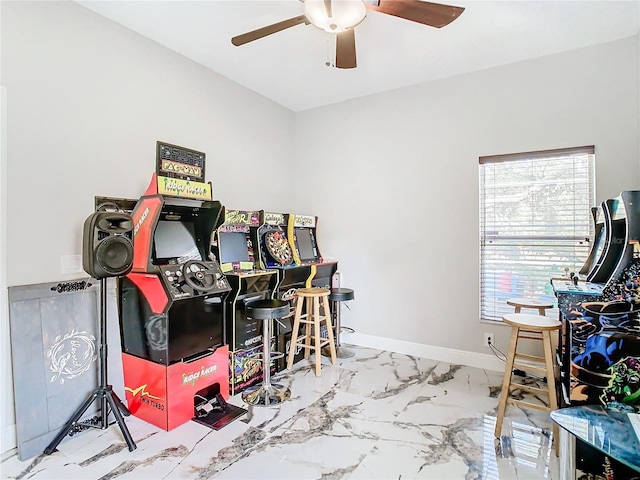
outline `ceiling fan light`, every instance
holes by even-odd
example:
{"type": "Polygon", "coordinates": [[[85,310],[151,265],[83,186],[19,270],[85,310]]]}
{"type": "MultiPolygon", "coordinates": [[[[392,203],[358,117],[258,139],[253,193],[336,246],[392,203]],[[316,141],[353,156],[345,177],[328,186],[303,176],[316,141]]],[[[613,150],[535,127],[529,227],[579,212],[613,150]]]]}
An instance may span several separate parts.
{"type": "Polygon", "coordinates": [[[367,11],[365,6],[362,0],[332,0],[330,9],[331,16],[328,15],[324,0],[304,0],[304,13],[311,24],[321,29],[331,33],[339,33],[352,28],[359,24],[365,18],[367,11]]]}

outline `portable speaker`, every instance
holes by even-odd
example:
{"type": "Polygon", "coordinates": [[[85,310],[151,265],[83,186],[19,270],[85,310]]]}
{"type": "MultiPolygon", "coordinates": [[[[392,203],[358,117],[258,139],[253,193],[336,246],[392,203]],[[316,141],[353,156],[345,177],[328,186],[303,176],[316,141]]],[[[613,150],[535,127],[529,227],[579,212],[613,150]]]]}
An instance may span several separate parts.
{"type": "Polygon", "coordinates": [[[131,270],[133,263],[133,221],[129,214],[118,212],[99,211],[92,214],[85,220],[83,232],[83,268],[88,274],[97,279],[125,275],[131,270]]]}

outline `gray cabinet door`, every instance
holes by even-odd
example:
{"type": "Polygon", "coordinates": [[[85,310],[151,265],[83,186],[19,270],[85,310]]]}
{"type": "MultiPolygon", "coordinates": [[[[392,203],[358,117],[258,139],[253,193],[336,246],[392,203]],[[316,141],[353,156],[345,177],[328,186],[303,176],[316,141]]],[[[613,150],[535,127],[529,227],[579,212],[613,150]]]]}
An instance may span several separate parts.
{"type": "MultiPolygon", "coordinates": [[[[74,413],[99,385],[100,309],[100,281],[93,279],[8,287],[10,332],[16,419],[18,457],[22,460],[41,454],[74,413]]],[[[108,353],[108,382],[120,398],[124,399],[124,392],[115,281],[107,279],[107,316],[106,321],[108,353]]],[[[100,403],[96,401],[86,412],[83,419],[96,417],[100,403]]]]}

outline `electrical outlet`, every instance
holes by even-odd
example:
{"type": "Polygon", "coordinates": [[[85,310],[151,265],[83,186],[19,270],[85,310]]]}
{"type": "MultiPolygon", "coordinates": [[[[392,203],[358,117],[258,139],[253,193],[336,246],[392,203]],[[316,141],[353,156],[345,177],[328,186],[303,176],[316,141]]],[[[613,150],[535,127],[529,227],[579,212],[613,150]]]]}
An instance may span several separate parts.
{"type": "Polygon", "coordinates": [[[494,335],[491,333],[484,333],[484,346],[486,347],[490,347],[490,345],[494,345],[494,335]]]}

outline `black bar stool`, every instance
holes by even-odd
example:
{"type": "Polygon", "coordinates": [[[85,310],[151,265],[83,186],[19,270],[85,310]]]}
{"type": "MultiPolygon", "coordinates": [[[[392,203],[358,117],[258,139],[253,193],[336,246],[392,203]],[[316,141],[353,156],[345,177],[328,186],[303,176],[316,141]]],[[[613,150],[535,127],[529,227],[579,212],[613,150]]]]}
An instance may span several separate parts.
{"type": "Polygon", "coordinates": [[[258,406],[266,406],[277,405],[290,398],[291,392],[289,388],[278,384],[272,384],[270,379],[271,375],[270,369],[271,361],[281,358],[285,355],[279,352],[271,352],[271,341],[273,326],[273,320],[289,316],[290,312],[290,305],[287,301],[266,299],[253,301],[246,304],[247,312],[247,317],[259,320],[263,320],[263,351],[260,360],[263,364],[263,381],[261,385],[251,387],[245,390],[242,395],[243,401],[248,404],[258,406]]]}
{"type": "MultiPolygon", "coordinates": [[[[341,326],[341,308],[342,302],[353,300],[355,296],[354,290],[347,288],[332,288],[329,297],[329,301],[331,302],[335,336],[335,345],[337,358],[347,358],[352,357],[356,354],[348,349],[341,347],[340,336],[341,329],[352,333],[355,331],[351,328],[341,326]]],[[[328,348],[325,347],[321,353],[325,356],[330,356],[330,352],[328,348]]]]}

